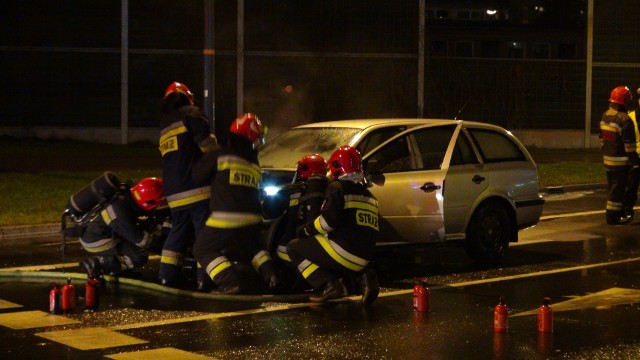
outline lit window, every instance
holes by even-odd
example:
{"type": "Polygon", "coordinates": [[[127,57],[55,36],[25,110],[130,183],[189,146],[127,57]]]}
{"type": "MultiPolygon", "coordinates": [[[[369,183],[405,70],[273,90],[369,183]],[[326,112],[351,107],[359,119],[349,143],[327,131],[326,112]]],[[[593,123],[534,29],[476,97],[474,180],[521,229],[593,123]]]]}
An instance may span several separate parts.
{"type": "Polygon", "coordinates": [[[522,42],[512,41],[514,42],[509,42],[507,48],[507,57],[512,58],[523,58],[524,56],[524,43],[522,42]]]}

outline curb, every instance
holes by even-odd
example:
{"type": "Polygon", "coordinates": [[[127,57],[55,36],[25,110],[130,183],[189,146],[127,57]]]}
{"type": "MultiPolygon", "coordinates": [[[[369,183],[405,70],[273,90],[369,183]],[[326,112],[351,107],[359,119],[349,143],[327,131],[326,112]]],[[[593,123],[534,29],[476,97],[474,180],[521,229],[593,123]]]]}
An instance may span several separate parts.
{"type": "Polygon", "coordinates": [[[42,237],[60,234],[61,228],[61,223],[51,223],[49,224],[26,225],[12,226],[0,227],[0,241],[6,240],[19,239],[30,237],[42,237]]]}
{"type": "MultiPolygon", "coordinates": [[[[61,234],[61,223],[53,223],[51,224],[25,225],[0,227],[0,241],[39,237],[48,237],[61,234]]],[[[541,194],[561,194],[571,192],[594,190],[607,190],[607,184],[576,184],[578,185],[555,186],[551,186],[539,189],[541,194]]]]}

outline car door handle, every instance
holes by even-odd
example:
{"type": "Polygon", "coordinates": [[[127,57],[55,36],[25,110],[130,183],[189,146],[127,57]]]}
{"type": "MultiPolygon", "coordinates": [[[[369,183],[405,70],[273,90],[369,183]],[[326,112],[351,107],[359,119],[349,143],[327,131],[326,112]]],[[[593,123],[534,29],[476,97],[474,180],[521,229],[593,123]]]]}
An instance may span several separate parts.
{"type": "Polygon", "coordinates": [[[485,179],[484,177],[479,175],[475,175],[472,179],[473,182],[477,184],[479,184],[484,181],[485,181],[485,179]]]}
{"type": "Polygon", "coordinates": [[[425,192],[432,192],[441,188],[441,186],[439,185],[435,185],[434,183],[428,182],[421,186],[420,189],[425,192]]]}

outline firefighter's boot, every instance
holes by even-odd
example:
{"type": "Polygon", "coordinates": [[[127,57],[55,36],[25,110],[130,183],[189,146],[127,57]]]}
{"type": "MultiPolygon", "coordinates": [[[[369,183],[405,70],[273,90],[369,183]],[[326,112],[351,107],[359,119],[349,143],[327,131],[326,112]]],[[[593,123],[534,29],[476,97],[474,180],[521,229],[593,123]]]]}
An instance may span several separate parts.
{"type": "Polygon", "coordinates": [[[309,301],[314,302],[320,303],[325,302],[329,300],[336,299],[342,297],[346,295],[347,291],[340,278],[335,280],[331,280],[324,284],[322,288],[317,292],[309,296],[309,301]]]}
{"type": "Polygon", "coordinates": [[[377,275],[373,268],[368,268],[363,271],[359,280],[360,286],[362,293],[362,301],[363,305],[368,306],[372,304],[377,298],[379,294],[379,285],[377,275]]]}

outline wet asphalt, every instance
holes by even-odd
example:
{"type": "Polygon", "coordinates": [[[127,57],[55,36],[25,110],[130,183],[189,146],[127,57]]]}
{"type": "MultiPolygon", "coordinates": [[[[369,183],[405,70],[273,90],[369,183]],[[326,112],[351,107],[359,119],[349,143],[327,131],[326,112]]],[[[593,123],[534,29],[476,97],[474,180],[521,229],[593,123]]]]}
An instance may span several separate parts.
{"type": "Polygon", "coordinates": [[[308,304],[302,294],[282,294],[236,298],[218,298],[190,291],[163,288],[157,284],[157,256],[134,277],[107,282],[101,290],[100,307],[95,311],[84,311],[84,277],[76,263],[84,255],[78,243],[69,243],[65,254],[60,253],[60,237],[26,239],[0,243],[0,359],[48,359],[143,358],[147,356],[170,359],[208,358],[229,359],[472,359],[640,359],[640,292],[638,278],[640,274],[640,219],[626,226],[606,226],[602,209],[607,198],[602,190],[547,195],[543,220],[538,226],[520,232],[520,243],[511,247],[502,262],[494,266],[480,266],[471,261],[458,245],[380,249],[376,264],[382,287],[380,298],[371,307],[363,307],[357,296],[323,305],[308,304]],[[73,312],[54,316],[48,313],[48,292],[52,281],[64,282],[70,276],[78,294],[78,306],[73,312]],[[553,333],[539,333],[537,329],[537,311],[544,297],[551,297],[554,312],[553,333]],[[413,286],[416,278],[425,281],[429,290],[429,312],[419,312],[412,308],[413,286]],[[509,313],[509,331],[505,334],[494,334],[493,311],[500,297],[504,297],[509,313]]]}

